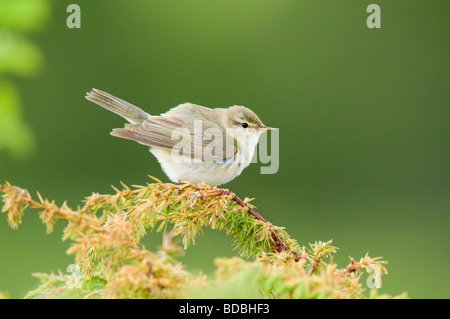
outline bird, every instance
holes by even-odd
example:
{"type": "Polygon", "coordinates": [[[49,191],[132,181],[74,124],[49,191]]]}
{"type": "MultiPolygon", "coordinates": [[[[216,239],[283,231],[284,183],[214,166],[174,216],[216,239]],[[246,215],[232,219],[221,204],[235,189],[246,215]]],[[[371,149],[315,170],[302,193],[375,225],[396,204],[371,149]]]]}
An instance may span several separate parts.
{"type": "Polygon", "coordinates": [[[122,128],[114,128],[110,134],[116,137],[132,140],[150,147],[150,151],[157,159],[165,173],[172,182],[197,184],[204,183],[213,186],[218,186],[229,182],[241,174],[244,169],[249,166],[253,156],[261,133],[276,129],[264,125],[256,113],[247,107],[236,105],[225,108],[210,108],[187,102],[179,105],[160,115],[151,115],[138,107],[106,92],[97,89],[93,89],[85,95],[86,99],[106,109],[119,115],[129,122],[122,128]]]}

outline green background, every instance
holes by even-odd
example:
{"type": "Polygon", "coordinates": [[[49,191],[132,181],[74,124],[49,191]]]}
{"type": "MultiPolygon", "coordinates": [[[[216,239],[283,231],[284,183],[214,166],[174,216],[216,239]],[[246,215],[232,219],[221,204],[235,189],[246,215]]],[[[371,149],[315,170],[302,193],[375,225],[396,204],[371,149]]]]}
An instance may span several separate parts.
{"type": "MultiPolygon", "coordinates": [[[[60,204],[65,200],[75,208],[91,192],[110,193],[122,181],[129,185],[147,183],[149,174],[168,181],[155,158],[141,145],[109,136],[110,129],[124,125],[121,118],[85,100],[83,95],[93,87],[110,92],[154,114],[159,114],[176,105],[187,101],[210,107],[222,107],[236,104],[251,107],[267,125],[280,128],[280,169],[275,175],[260,175],[260,164],[253,164],[239,177],[225,186],[243,197],[254,197],[258,212],[277,226],[282,226],[301,243],[331,240],[339,249],[334,260],[343,268],[348,262],[348,257],[381,256],[388,261],[388,275],[384,277],[381,292],[395,295],[406,291],[411,298],[450,298],[449,200],[450,8],[450,1],[362,1],[238,0],[216,1],[132,1],[49,1],[50,16],[42,30],[26,35],[38,46],[43,58],[39,72],[30,78],[6,73],[0,76],[14,84],[21,100],[23,120],[32,132],[34,147],[22,157],[0,149],[0,179],[28,189],[34,195],[36,191],[60,204]],[[374,2],[381,6],[381,29],[368,29],[366,7],[374,2]],[[68,29],[66,8],[72,2],[81,6],[81,29],[68,29]]],[[[70,242],[61,242],[63,223],[49,236],[34,212],[30,210],[17,231],[7,227],[6,215],[0,215],[0,291],[8,291],[11,297],[19,298],[39,283],[30,273],[64,271],[74,258],[65,254],[70,242]]],[[[214,270],[213,258],[234,255],[229,237],[218,231],[206,231],[181,259],[190,271],[209,273],[214,270]]],[[[157,247],[161,236],[152,234],[145,238],[146,247],[157,247]]]]}

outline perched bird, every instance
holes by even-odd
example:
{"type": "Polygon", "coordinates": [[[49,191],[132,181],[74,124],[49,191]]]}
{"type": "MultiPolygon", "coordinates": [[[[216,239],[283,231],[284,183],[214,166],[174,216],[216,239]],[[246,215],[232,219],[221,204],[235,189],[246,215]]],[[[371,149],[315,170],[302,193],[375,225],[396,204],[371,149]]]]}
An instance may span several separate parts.
{"type": "Polygon", "coordinates": [[[189,103],[181,104],[158,116],[149,114],[137,107],[106,92],[94,89],[86,95],[86,99],[99,105],[121,116],[130,123],[121,128],[112,129],[111,135],[132,140],[144,145],[150,146],[150,152],[156,157],[164,171],[172,182],[190,182],[196,184],[203,182],[215,186],[227,183],[239,175],[249,165],[252,158],[261,133],[273,129],[264,125],[256,114],[251,110],[242,106],[232,106],[228,108],[209,108],[189,103]]]}

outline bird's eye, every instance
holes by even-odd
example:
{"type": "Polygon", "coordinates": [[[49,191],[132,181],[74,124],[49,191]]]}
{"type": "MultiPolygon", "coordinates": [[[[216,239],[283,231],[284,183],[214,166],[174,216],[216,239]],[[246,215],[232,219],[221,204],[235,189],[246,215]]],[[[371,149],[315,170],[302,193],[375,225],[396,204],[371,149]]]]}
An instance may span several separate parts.
{"type": "Polygon", "coordinates": [[[248,126],[248,124],[246,123],[242,123],[242,127],[245,128],[249,127],[248,126]]]}

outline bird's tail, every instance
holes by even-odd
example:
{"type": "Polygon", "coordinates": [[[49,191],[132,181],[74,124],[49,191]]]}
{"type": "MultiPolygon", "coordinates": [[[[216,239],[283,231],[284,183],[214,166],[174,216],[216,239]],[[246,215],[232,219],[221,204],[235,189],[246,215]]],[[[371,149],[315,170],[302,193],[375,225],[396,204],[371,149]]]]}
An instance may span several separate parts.
{"type": "Polygon", "coordinates": [[[86,94],[86,99],[99,105],[121,116],[131,123],[135,124],[138,123],[142,123],[150,115],[138,107],[133,105],[106,92],[96,89],[92,89],[92,91],[86,94]]]}

